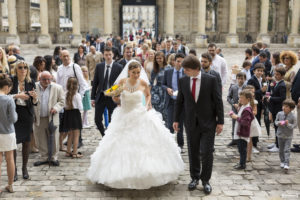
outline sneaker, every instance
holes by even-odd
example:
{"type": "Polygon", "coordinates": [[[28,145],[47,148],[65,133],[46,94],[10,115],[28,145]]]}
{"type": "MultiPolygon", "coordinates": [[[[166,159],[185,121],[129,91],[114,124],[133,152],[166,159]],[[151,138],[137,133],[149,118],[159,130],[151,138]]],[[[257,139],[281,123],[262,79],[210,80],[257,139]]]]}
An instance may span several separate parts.
{"type": "Polygon", "coordinates": [[[280,167],[283,168],[284,168],[285,164],[284,163],[280,163],[280,167]]]}
{"type": "Polygon", "coordinates": [[[275,146],[267,151],[272,152],[278,152],[279,150],[279,148],[278,148],[275,146]]]}
{"type": "Polygon", "coordinates": [[[287,170],[289,169],[289,166],[288,165],[284,165],[284,169],[287,170]]]}
{"type": "Polygon", "coordinates": [[[259,153],[259,150],[257,148],[253,147],[252,149],[252,153],[259,153]]]}
{"type": "Polygon", "coordinates": [[[91,128],[91,125],[83,125],[83,129],[91,128]]]}
{"type": "Polygon", "coordinates": [[[273,143],[267,146],[268,149],[272,149],[275,145],[275,143],[273,143]]]}

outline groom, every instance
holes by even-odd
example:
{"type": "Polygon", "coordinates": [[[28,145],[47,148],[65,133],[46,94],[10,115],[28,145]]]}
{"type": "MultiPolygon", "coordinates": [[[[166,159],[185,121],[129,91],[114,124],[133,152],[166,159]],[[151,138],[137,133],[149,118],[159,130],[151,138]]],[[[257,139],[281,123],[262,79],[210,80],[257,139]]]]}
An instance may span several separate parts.
{"type": "Polygon", "coordinates": [[[213,155],[215,132],[219,135],[222,131],[224,122],[224,115],[222,97],[221,92],[218,88],[217,80],[214,76],[201,72],[199,59],[194,56],[188,56],[182,61],[182,66],[184,69],[184,73],[187,75],[179,80],[178,94],[175,106],[175,111],[173,127],[175,131],[179,131],[180,114],[184,109],[186,114],[184,120],[187,136],[190,167],[190,173],[192,180],[188,186],[188,190],[194,190],[197,186],[200,179],[201,179],[205,194],[211,194],[212,188],[209,183],[212,173],[213,159],[213,155]]]}
{"type": "Polygon", "coordinates": [[[108,109],[109,116],[109,120],[110,122],[112,112],[116,106],[117,105],[113,102],[112,98],[104,95],[104,91],[112,86],[122,70],[122,66],[116,62],[113,61],[113,53],[111,48],[109,47],[105,47],[104,52],[104,56],[105,62],[104,62],[97,64],[93,81],[91,97],[92,101],[92,106],[95,107],[95,122],[102,136],[104,136],[104,127],[102,122],[103,118],[102,119],[105,107],[106,108],[108,109]]]}

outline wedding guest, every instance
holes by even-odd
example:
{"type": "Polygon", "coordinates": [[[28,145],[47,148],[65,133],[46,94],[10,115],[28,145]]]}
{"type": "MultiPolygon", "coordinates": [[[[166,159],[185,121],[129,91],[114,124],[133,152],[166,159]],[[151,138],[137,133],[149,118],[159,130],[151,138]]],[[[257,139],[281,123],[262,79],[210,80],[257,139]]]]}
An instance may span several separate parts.
{"type": "MultiPolygon", "coordinates": [[[[91,96],[90,89],[88,90],[86,90],[84,96],[82,100],[83,108],[83,114],[82,118],[83,128],[89,128],[90,126],[88,122],[88,111],[91,110],[91,101],[90,94],[91,96]]],[[[84,78],[87,84],[90,85],[89,82],[89,72],[87,67],[86,66],[82,66],[81,68],[83,75],[84,78]]]]}
{"type": "Polygon", "coordinates": [[[293,136],[293,130],[297,125],[297,121],[296,117],[292,111],[294,110],[295,106],[295,105],[294,101],[290,99],[286,99],[283,103],[282,111],[278,113],[275,120],[275,124],[278,126],[277,134],[279,147],[280,167],[285,169],[286,170],[290,169],[289,168],[290,154],[290,148],[293,136]]]}
{"type": "Polygon", "coordinates": [[[77,150],[79,139],[80,130],[82,129],[82,122],[80,110],[81,112],[83,109],[82,102],[82,98],[78,91],[79,84],[78,83],[77,78],[73,77],[70,77],[67,82],[67,91],[65,99],[64,117],[63,120],[63,128],[64,130],[68,130],[68,135],[67,148],[66,157],[79,158],[83,157],[83,155],[82,154],[77,152],[77,150]],[[73,145],[73,151],[70,150],[73,145]]]}
{"type": "MultiPolygon", "coordinates": [[[[16,107],[16,111],[18,115],[18,121],[14,124],[15,128],[17,143],[18,144],[22,143],[22,157],[23,161],[22,170],[23,178],[28,180],[29,176],[27,166],[29,156],[30,148],[30,136],[33,130],[33,123],[34,115],[33,106],[36,106],[38,100],[37,95],[35,91],[35,83],[31,80],[29,68],[27,63],[22,60],[17,60],[15,70],[15,75],[12,79],[13,85],[12,89],[10,93],[13,97],[15,101],[16,107]]],[[[18,179],[17,171],[17,167],[15,167],[15,173],[14,182],[18,179]]],[[[14,160],[16,166],[16,158],[17,154],[16,150],[14,150],[14,160]]]]}
{"type": "Polygon", "coordinates": [[[232,113],[231,118],[236,120],[237,121],[235,129],[236,130],[235,132],[234,139],[237,139],[238,143],[238,148],[240,156],[240,160],[239,162],[234,168],[238,170],[244,169],[246,168],[247,148],[247,144],[249,140],[251,123],[254,118],[250,104],[250,102],[253,102],[253,97],[250,91],[246,90],[240,92],[239,97],[239,101],[242,105],[237,115],[232,113]]]}
{"type": "Polygon", "coordinates": [[[44,56],[45,62],[45,71],[48,71],[52,76],[52,81],[55,82],[56,82],[57,77],[57,73],[53,68],[54,64],[55,66],[55,61],[51,55],[46,55],[44,56]]]}
{"type": "Polygon", "coordinates": [[[56,66],[58,66],[62,64],[62,60],[60,58],[60,54],[62,50],[61,46],[56,46],[54,50],[53,57],[55,61],[56,66]]]}
{"type": "Polygon", "coordinates": [[[270,75],[270,70],[271,72],[272,65],[270,61],[267,56],[267,55],[263,50],[259,55],[259,62],[264,64],[265,68],[265,72],[264,74],[268,80],[268,77],[272,77],[270,75]]]}
{"type": "Polygon", "coordinates": [[[167,120],[166,103],[165,105],[166,97],[166,92],[163,88],[163,84],[165,68],[167,64],[166,61],[165,57],[163,52],[156,52],[154,59],[153,70],[151,74],[150,85],[151,83],[151,102],[154,109],[162,114],[164,122],[165,121],[167,120]]]}
{"type": "Polygon", "coordinates": [[[165,70],[172,69],[174,68],[175,64],[175,55],[177,54],[173,53],[168,55],[166,61],[167,59],[167,65],[165,69],[165,70]]]}
{"type": "Polygon", "coordinates": [[[30,67],[30,75],[31,79],[35,82],[39,81],[39,74],[43,71],[45,70],[45,62],[46,62],[44,58],[41,56],[36,56],[34,59],[32,67],[30,67]],[[36,69],[32,69],[33,66],[36,69]]]}
{"type": "Polygon", "coordinates": [[[5,52],[3,48],[0,47],[0,73],[3,73],[10,74],[9,65],[8,67],[7,57],[5,52]]]}
{"type": "Polygon", "coordinates": [[[280,52],[275,52],[274,54],[273,52],[271,59],[272,67],[270,72],[271,78],[268,80],[273,80],[274,72],[277,67],[283,67],[285,66],[281,63],[280,56],[280,52]]]}
{"type": "MultiPolygon", "coordinates": [[[[167,40],[165,44],[165,48],[162,47],[162,50],[161,50],[164,54],[166,56],[175,52],[173,51],[172,46],[172,41],[171,40],[167,40]]],[[[162,45],[163,47],[163,42],[162,45]]]]}
{"type": "MultiPolygon", "coordinates": [[[[12,186],[14,178],[15,168],[14,155],[14,151],[17,147],[16,142],[16,136],[15,132],[14,125],[18,118],[16,111],[16,107],[14,101],[11,96],[6,95],[9,93],[12,86],[12,82],[10,78],[4,74],[0,74],[0,131],[0,166],[2,165],[3,157],[5,156],[7,172],[8,180],[8,185],[4,188],[10,193],[14,192],[12,186]]],[[[0,178],[1,176],[1,166],[0,168],[0,178]]],[[[2,192],[0,189],[0,194],[2,192]]]]}
{"type": "Polygon", "coordinates": [[[192,49],[189,51],[189,55],[197,56],[197,54],[195,49],[192,49]]]}
{"type": "Polygon", "coordinates": [[[251,77],[251,73],[250,69],[252,64],[251,63],[251,62],[247,60],[245,61],[244,61],[242,66],[243,70],[242,68],[241,72],[245,73],[246,77],[246,84],[248,81],[251,77]]]}
{"type": "Polygon", "coordinates": [[[39,100],[38,105],[34,107],[35,116],[34,125],[34,134],[36,143],[40,153],[40,160],[35,162],[34,161],[34,166],[38,166],[50,163],[54,166],[59,166],[58,156],[59,148],[59,131],[57,128],[54,133],[49,133],[48,127],[52,119],[54,126],[59,126],[59,112],[63,109],[65,102],[65,97],[63,89],[61,86],[51,81],[52,81],[52,76],[49,71],[43,71],[40,75],[40,81],[36,83],[36,88],[37,96],[39,100]],[[49,140],[49,134],[53,134],[53,140],[51,156],[50,160],[48,160],[49,150],[48,144],[49,140]]]}
{"type": "Polygon", "coordinates": [[[137,54],[138,57],[140,57],[142,66],[144,66],[144,63],[147,57],[148,52],[149,48],[149,47],[145,42],[142,46],[141,50],[142,48],[142,50],[140,54],[137,54]]]}
{"type": "Polygon", "coordinates": [[[97,64],[102,62],[103,60],[103,56],[101,52],[96,51],[96,48],[93,46],[90,47],[90,52],[86,57],[86,67],[88,68],[89,72],[89,76],[91,80],[92,82],[94,78],[94,75],[96,67],[97,64]]]}
{"type": "Polygon", "coordinates": [[[216,52],[216,54],[224,58],[223,54],[222,53],[222,49],[219,47],[217,47],[216,52]]]}
{"type": "MultiPolygon", "coordinates": [[[[237,83],[230,86],[227,98],[227,102],[232,106],[232,111],[236,114],[238,113],[239,103],[239,95],[241,91],[245,88],[245,84],[246,76],[243,72],[241,72],[237,74],[236,79],[237,79],[237,83]]],[[[232,140],[228,145],[228,146],[232,146],[237,145],[237,141],[235,140],[234,139],[234,132],[236,121],[236,120],[232,118],[232,140]]]]}
{"type": "Polygon", "coordinates": [[[252,75],[254,74],[253,71],[256,64],[259,63],[259,56],[260,50],[261,49],[257,48],[257,46],[253,45],[252,50],[252,57],[253,55],[251,70],[250,68],[251,74],[252,75]]]}
{"type": "Polygon", "coordinates": [[[85,66],[86,62],[85,47],[83,45],[79,45],[78,49],[78,53],[77,51],[74,55],[73,61],[74,59],[74,63],[78,64],[80,67],[83,66],[85,66]]]}
{"type": "Polygon", "coordinates": [[[285,65],[286,75],[285,73],[284,79],[286,87],[286,98],[291,98],[291,94],[290,90],[297,71],[298,71],[299,67],[296,65],[298,60],[297,57],[297,56],[294,52],[290,51],[282,51],[280,55],[280,59],[283,64],[285,65]]]}
{"type": "Polygon", "coordinates": [[[16,45],[14,45],[12,49],[14,57],[15,55],[17,59],[20,60],[26,60],[21,56],[19,55],[21,54],[20,47],[16,45]]]}
{"type": "Polygon", "coordinates": [[[151,77],[151,73],[153,69],[154,60],[155,52],[154,50],[149,50],[148,53],[147,58],[144,64],[144,67],[147,74],[149,81],[151,77]]]}
{"type": "Polygon", "coordinates": [[[252,50],[248,48],[245,50],[245,61],[253,62],[251,61],[253,61],[252,50]]]}
{"type": "Polygon", "coordinates": [[[128,44],[128,46],[127,44],[125,48],[124,46],[124,58],[119,61],[118,63],[122,65],[123,67],[124,68],[127,63],[132,59],[133,53],[133,49],[131,44],[128,44]]]}

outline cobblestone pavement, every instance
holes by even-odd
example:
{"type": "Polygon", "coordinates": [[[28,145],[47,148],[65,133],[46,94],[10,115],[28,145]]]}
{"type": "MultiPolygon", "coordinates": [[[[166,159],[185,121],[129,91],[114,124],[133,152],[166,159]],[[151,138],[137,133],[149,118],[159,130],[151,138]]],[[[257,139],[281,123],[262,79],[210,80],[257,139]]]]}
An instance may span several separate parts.
{"type": "MultiPolygon", "coordinates": [[[[231,136],[231,119],[226,115],[224,130],[222,134],[216,137],[215,144],[215,150],[213,174],[210,182],[213,188],[212,194],[208,196],[204,196],[202,186],[198,186],[197,190],[191,192],[187,190],[187,185],[190,180],[188,168],[188,159],[186,147],[182,156],[186,164],[186,169],[180,176],[177,181],[171,183],[164,186],[152,188],[148,190],[121,190],[111,189],[102,185],[93,184],[87,180],[85,175],[89,166],[89,156],[93,153],[101,138],[99,133],[94,126],[90,129],[84,129],[83,133],[84,145],[80,150],[84,156],[82,159],[75,159],[65,158],[62,152],[59,158],[61,166],[48,168],[48,166],[33,167],[33,162],[38,160],[38,154],[31,154],[29,161],[28,168],[30,176],[30,180],[24,180],[19,176],[20,180],[14,183],[15,194],[2,193],[1,198],[6,199],[105,199],[109,200],[124,199],[159,199],[182,200],[214,199],[226,200],[237,199],[241,200],[252,199],[258,200],[269,199],[300,199],[300,154],[291,153],[291,166],[287,175],[279,168],[279,158],[278,153],[270,153],[266,151],[266,146],[274,141],[274,129],[269,138],[264,128],[259,144],[260,154],[253,154],[253,161],[247,164],[247,169],[243,171],[236,171],[232,168],[238,161],[239,156],[236,148],[229,148],[225,145],[230,142],[231,136]]],[[[233,64],[241,64],[244,57],[244,48],[232,49],[227,49],[223,48],[223,53],[230,67],[233,64]]],[[[34,55],[39,55],[52,54],[53,51],[48,49],[39,49],[32,45],[22,47],[26,60],[32,62],[34,55]]],[[[226,113],[230,110],[226,97],[230,80],[224,89],[223,99],[226,113]]],[[[3,188],[7,182],[5,163],[2,166],[2,174],[1,188],[3,188]]],[[[17,158],[18,174],[21,175],[21,155],[19,146],[18,160],[17,158]]],[[[295,132],[294,142],[300,142],[300,135],[297,128],[295,132]]],[[[93,110],[88,114],[93,125],[93,110]]],[[[204,52],[206,49],[199,49],[198,52],[204,52]]],[[[275,48],[270,50],[274,52],[275,48]]]]}

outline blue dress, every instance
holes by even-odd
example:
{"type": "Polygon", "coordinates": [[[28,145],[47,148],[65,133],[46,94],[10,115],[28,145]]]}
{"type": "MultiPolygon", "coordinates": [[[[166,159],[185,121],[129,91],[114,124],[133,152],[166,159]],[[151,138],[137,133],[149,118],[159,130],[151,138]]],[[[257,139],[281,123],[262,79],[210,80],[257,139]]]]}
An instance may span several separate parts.
{"type": "Polygon", "coordinates": [[[166,121],[167,119],[166,99],[166,91],[163,89],[162,84],[163,86],[164,75],[165,69],[163,68],[162,67],[158,73],[156,73],[153,71],[152,70],[151,77],[151,82],[150,80],[151,86],[151,99],[152,107],[157,111],[161,113],[163,117],[163,120],[166,121]]]}

